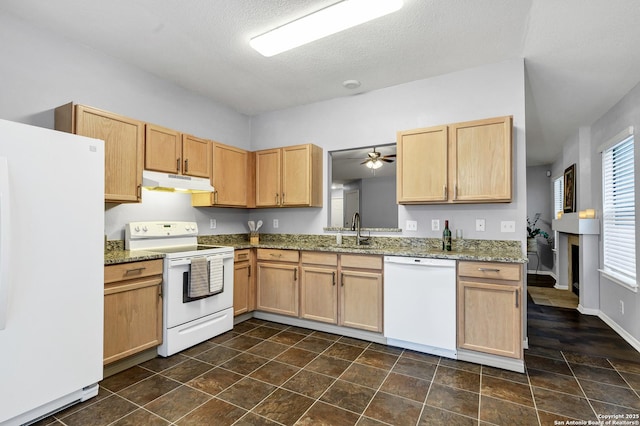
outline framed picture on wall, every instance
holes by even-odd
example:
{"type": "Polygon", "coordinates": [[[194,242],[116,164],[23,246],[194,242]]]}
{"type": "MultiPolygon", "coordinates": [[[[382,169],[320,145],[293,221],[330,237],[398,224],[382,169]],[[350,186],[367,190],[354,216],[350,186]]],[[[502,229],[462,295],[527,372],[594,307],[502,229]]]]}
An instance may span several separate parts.
{"type": "Polygon", "coordinates": [[[575,163],[565,169],[564,174],[564,194],[563,211],[566,213],[576,212],[576,184],[575,167],[575,163]]]}

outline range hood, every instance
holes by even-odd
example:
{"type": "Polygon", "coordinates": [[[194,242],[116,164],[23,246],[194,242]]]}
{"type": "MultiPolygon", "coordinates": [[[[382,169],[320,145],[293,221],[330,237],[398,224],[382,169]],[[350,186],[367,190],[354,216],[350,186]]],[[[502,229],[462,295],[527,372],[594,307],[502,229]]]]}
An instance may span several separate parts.
{"type": "Polygon", "coordinates": [[[142,186],[147,189],[152,190],[187,192],[213,192],[215,191],[209,179],[197,177],[179,175],[173,174],[143,170],[143,175],[142,186]]]}

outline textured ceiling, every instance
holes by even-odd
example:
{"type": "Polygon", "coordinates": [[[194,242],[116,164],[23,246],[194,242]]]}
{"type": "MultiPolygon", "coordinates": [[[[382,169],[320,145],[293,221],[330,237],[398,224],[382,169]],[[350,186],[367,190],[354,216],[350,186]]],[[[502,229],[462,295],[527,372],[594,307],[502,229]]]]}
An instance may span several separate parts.
{"type": "Polygon", "coordinates": [[[529,165],[545,164],[553,161],[561,151],[561,144],[581,126],[592,124],[640,80],[640,1],[629,0],[405,0],[405,7],[396,13],[271,58],[263,57],[248,46],[251,37],[335,2],[328,0],[1,0],[0,10],[134,65],[249,115],[354,94],[341,86],[342,80],[357,79],[363,82],[357,93],[510,59],[525,58],[527,77],[527,161],[529,165]]]}

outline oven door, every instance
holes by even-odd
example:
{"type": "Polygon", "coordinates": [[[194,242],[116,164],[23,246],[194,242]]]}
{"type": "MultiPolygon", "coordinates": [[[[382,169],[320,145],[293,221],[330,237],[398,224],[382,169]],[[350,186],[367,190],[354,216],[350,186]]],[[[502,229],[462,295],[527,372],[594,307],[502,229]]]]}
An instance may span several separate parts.
{"type": "Polygon", "coordinates": [[[163,283],[164,297],[164,320],[165,328],[172,328],[228,308],[233,307],[233,253],[218,253],[206,255],[209,260],[215,257],[223,257],[223,291],[212,296],[191,300],[184,298],[184,276],[190,272],[191,257],[169,259],[165,259],[165,271],[163,283]]]}

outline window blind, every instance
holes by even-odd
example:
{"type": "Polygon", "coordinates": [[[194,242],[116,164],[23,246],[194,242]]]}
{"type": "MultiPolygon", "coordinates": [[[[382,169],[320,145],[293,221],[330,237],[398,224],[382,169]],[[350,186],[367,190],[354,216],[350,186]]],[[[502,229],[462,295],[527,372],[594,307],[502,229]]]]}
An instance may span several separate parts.
{"type": "Polygon", "coordinates": [[[602,151],[603,189],[603,243],[604,271],[612,273],[636,287],[635,222],[634,169],[634,139],[632,134],[620,142],[602,151]]]}
{"type": "Polygon", "coordinates": [[[562,175],[554,180],[553,186],[554,196],[554,206],[553,217],[556,218],[558,212],[563,212],[564,187],[564,179],[562,175]]]}

